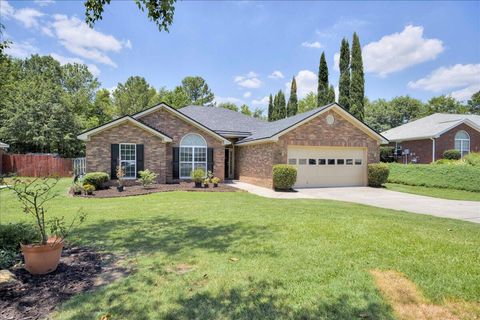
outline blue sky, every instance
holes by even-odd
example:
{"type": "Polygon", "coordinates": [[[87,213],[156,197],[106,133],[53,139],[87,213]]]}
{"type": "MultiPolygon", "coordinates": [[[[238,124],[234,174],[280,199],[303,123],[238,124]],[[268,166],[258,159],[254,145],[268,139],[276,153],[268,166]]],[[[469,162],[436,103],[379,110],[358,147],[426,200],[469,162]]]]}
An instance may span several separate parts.
{"type": "Polygon", "coordinates": [[[62,63],[84,61],[97,76],[105,88],[112,88],[132,75],[141,75],[157,89],[163,86],[171,88],[179,84],[182,78],[189,75],[199,75],[205,78],[219,101],[229,101],[265,108],[267,94],[286,89],[293,75],[297,77],[300,97],[316,88],[316,75],[321,52],[325,51],[329,67],[331,84],[338,86],[338,72],[334,62],[342,38],[347,37],[351,41],[352,33],[357,30],[362,45],[366,77],[366,96],[371,99],[386,98],[407,94],[423,100],[439,94],[450,94],[460,100],[466,99],[474,92],[480,90],[480,2],[285,2],[249,2],[200,2],[186,1],[177,3],[174,21],[169,33],[159,31],[131,1],[115,1],[106,8],[103,20],[97,23],[94,30],[88,29],[84,23],[83,1],[60,1],[48,0],[26,1],[0,1],[1,22],[6,26],[6,37],[14,42],[7,53],[20,58],[34,53],[50,54],[62,63]]]}

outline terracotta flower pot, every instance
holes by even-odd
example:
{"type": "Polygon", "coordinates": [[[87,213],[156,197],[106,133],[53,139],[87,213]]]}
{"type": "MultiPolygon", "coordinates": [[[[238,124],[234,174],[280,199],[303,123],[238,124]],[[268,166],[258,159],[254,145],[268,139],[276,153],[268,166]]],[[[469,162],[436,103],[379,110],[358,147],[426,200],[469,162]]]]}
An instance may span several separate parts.
{"type": "Polygon", "coordinates": [[[21,245],[21,249],[24,257],[25,263],[25,269],[32,274],[45,274],[55,271],[59,263],[64,244],[63,240],[55,242],[56,238],[50,238],[46,245],[21,245]]]}

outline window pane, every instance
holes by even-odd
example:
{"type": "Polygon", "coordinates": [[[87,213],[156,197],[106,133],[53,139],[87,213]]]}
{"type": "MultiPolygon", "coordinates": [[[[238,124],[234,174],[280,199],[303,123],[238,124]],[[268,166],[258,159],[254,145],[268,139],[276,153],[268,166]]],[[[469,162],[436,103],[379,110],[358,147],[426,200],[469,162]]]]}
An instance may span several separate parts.
{"type": "Polygon", "coordinates": [[[192,149],[194,148],[185,147],[181,147],[180,150],[180,162],[191,162],[192,160],[192,149]]]}
{"type": "Polygon", "coordinates": [[[335,163],[335,159],[328,159],[328,165],[334,165],[335,163]]]}
{"type": "Polygon", "coordinates": [[[353,159],[346,159],[346,164],[349,165],[353,165],[353,159]]]}
{"type": "Polygon", "coordinates": [[[455,140],[455,149],[460,151],[461,149],[461,140],[455,140]]]}
{"type": "Polygon", "coordinates": [[[326,159],[318,159],[318,164],[321,165],[325,165],[326,163],[326,159]]]}
{"type": "Polygon", "coordinates": [[[132,178],[136,177],[135,166],[135,162],[128,161],[130,162],[125,161],[120,163],[125,175],[124,177],[127,178],[132,178]]]}
{"type": "Polygon", "coordinates": [[[344,165],[345,161],[344,159],[337,159],[337,165],[344,165]]]}
{"type": "Polygon", "coordinates": [[[201,148],[196,147],[194,151],[194,160],[200,162],[206,162],[207,160],[206,152],[206,148],[201,147],[201,148]]]}
{"type": "Polygon", "coordinates": [[[355,165],[361,165],[362,163],[362,159],[355,159],[355,165]]]}
{"type": "Polygon", "coordinates": [[[182,178],[186,177],[190,177],[192,169],[192,164],[190,163],[180,163],[180,177],[182,178]]]}
{"type": "Polygon", "coordinates": [[[316,159],[309,159],[309,165],[316,165],[316,159]]]}
{"type": "Polygon", "coordinates": [[[136,155],[135,153],[135,149],[136,145],[134,144],[120,144],[120,160],[135,160],[136,155]]]}
{"type": "Polygon", "coordinates": [[[455,139],[469,139],[469,134],[468,136],[467,132],[462,130],[462,131],[457,132],[455,136],[455,139]]]}
{"type": "Polygon", "coordinates": [[[204,139],[200,135],[196,134],[189,134],[185,136],[184,136],[181,141],[181,145],[190,146],[202,146],[206,147],[206,143],[204,139]]]}
{"type": "Polygon", "coordinates": [[[199,168],[203,169],[206,174],[207,172],[207,170],[206,163],[195,163],[194,168],[195,169],[199,168]]]}
{"type": "Polygon", "coordinates": [[[293,158],[292,158],[288,160],[288,163],[291,165],[296,165],[297,163],[297,159],[293,158]]]}
{"type": "Polygon", "coordinates": [[[307,161],[306,159],[299,159],[299,164],[302,165],[306,165],[307,161]]]}

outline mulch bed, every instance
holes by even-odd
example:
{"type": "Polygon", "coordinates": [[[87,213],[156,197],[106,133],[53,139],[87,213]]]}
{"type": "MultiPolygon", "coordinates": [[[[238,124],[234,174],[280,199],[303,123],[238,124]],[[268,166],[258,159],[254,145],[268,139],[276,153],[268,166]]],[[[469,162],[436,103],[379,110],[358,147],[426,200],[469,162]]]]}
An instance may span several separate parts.
{"type": "Polygon", "coordinates": [[[103,198],[122,197],[129,196],[142,195],[160,192],[182,191],[195,192],[237,192],[242,191],[231,186],[222,183],[215,187],[211,184],[209,188],[195,188],[194,183],[192,182],[183,182],[176,184],[154,184],[147,188],[145,188],[139,185],[126,186],[123,192],[118,192],[116,188],[117,187],[113,186],[107,189],[94,191],[93,195],[75,195],[79,197],[96,198],[103,198]]]}
{"type": "Polygon", "coordinates": [[[43,319],[61,303],[67,300],[73,295],[90,290],[113,281],[129,273],[126,269],[115,266],[113,255],[101,254],[85,247],[64,247],[60,263],[56,270],[50,274],[39,276],[30,275],[22,266],[17,266],[10,270],[18,281],[0,287],[0,319],[43,319]]]}

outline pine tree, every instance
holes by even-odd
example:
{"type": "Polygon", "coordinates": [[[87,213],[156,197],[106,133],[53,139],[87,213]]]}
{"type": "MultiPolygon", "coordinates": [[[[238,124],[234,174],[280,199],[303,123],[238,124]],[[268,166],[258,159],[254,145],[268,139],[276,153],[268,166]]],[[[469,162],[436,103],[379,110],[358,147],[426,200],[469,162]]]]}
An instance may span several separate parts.
{"type": "Polygon", "coordinates": [[[329,103],[328,100],[328,90],[329,86],[328,81],[328,68],[324,52],[322,52],[322,53],[319,66],[318,81],[317,100],[318,98],[318,107],[323,106],[329,103]]]}
{"type": "Polygon", "coordinates": [[[330,85],[328,92],[328,103],[332,103],[335,102],[335,90],[333,85],[330,85]]]}
{"type": "Polygon", "coordinates": [[[274,121],[273,117],[274,107],[273,101],[272,94],[269,95],[268,113],[268,121],[274,121]]]}
{"type": "Polygon", "coordinates": [[[362,120],[364,115],[364,76],[362,56],[360,42],[357,34],[355,32],[353,36],[352,47],[351,74],[350,95],[350,106],[349,110],[357,119],[362,120]]]}
{"type": "Polygon", "coordinates": [[[298,106],[297,89],[296,80],[294,76],[291,84],[291,88],[290,95],[287,107],[287,117],[290,117],[297,114],[298,110],[298,106]]]}
{"type": "Polygon", "coordinates": [[[344,38],[341,43],[340,53],[339,68],[340,72],[339,81],[339,94],[338,101],[341,106],[347,110],[351,109],[350,108],[350,52],[348,40],[344,38]]]}
{"type": "Polygon", "coordinates": [[[276,110],[277,117],[276,120],[278,120],[286,118],[286,99],[284,94],[282,90],[280,90],[277,95],[278,96],[276,110]]]}

